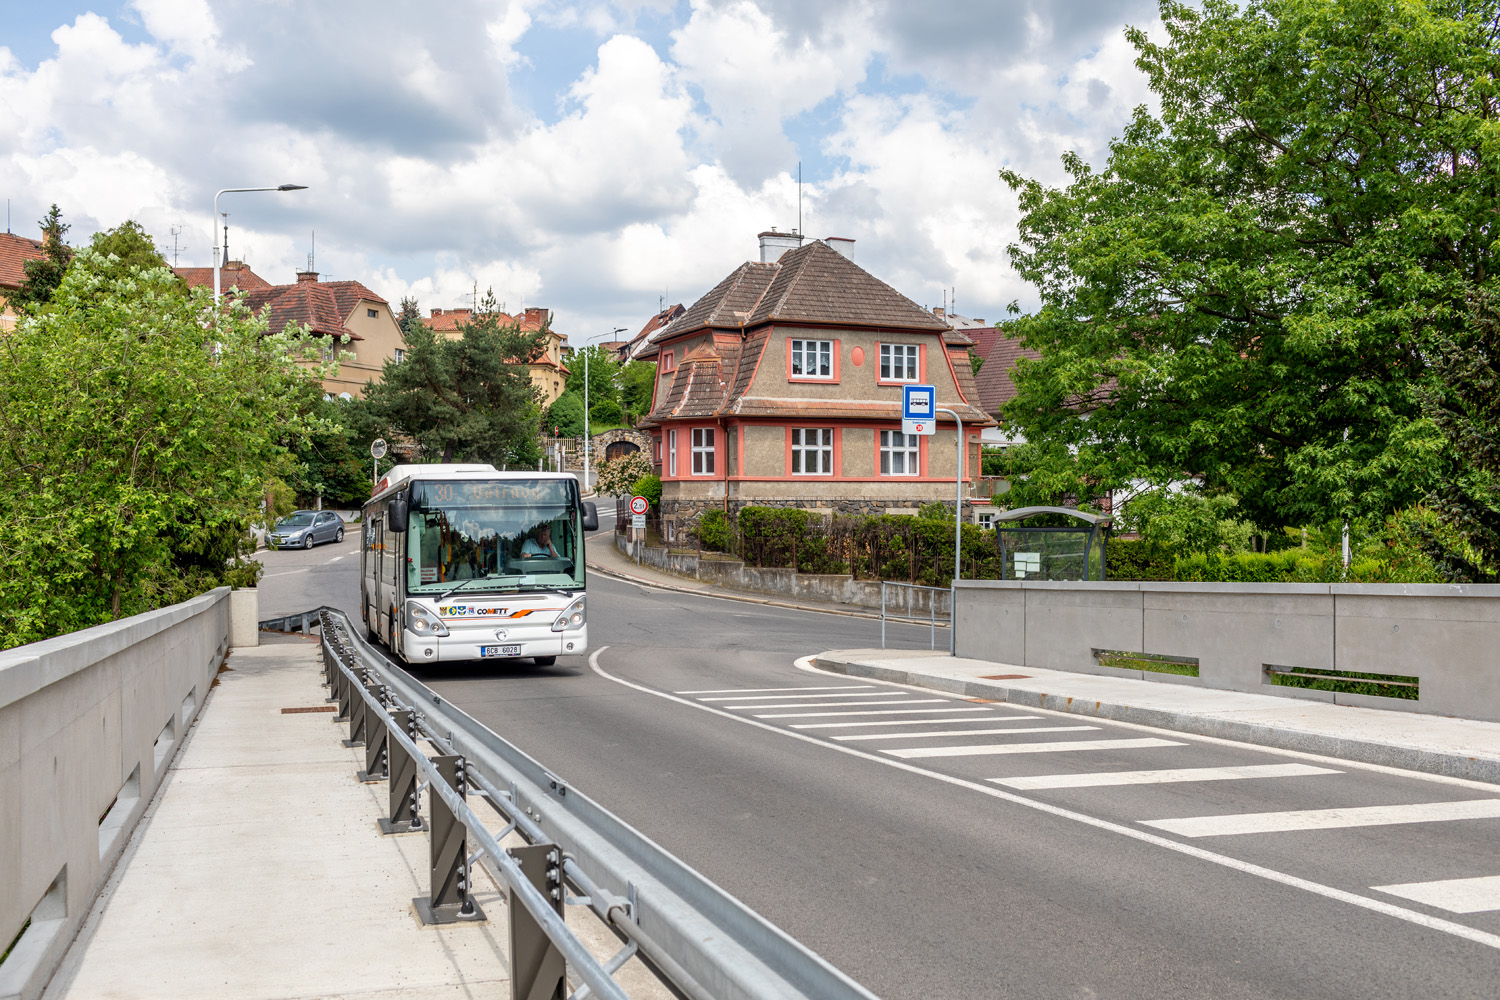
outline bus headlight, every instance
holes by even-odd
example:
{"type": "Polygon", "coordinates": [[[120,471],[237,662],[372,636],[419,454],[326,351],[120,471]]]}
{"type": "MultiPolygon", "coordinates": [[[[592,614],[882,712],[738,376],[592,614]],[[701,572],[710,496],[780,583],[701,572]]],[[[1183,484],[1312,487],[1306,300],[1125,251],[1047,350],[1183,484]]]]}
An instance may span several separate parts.
{"type": "Polygon", "coordinates": [[[450,634],[448,629],[437,616],[436,612],[413,601],[408,601],[405,606],[404,617],[405,629],[419,636],[446,636],[450,634]]]}
{"type": "Polygon", "coordinates": [[[583,628],[585,621],[585,596],[580,596],[561,613],[552,624],[551,631],[558,632],[583,628]]]}

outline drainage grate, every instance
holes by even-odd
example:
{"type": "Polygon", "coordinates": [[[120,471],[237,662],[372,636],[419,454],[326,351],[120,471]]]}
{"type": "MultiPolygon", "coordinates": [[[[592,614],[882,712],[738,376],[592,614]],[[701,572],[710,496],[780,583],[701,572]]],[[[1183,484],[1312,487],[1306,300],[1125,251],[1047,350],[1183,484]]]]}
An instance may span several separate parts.
{"type": "Polygon", "coordinates": [[[281,714],[326,713],[331,713],[336,711],[337,705],[322,705],[318,706],[281,708],[281,714]]]}

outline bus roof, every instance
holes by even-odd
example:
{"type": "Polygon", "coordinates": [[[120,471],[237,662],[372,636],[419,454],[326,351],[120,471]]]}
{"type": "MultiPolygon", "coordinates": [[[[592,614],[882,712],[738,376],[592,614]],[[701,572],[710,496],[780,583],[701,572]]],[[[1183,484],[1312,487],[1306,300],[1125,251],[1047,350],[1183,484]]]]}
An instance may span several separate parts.
{"type": "Polygon", "coordinates": [[[399,489],[414,479],[431,480],[522,480],[575,478],[570,473],[560,472],[523,471],[502,472],[489,464],[434,464],[410,464],[398,465],[389,470],[377,485],[368,503],[399,489]]]}

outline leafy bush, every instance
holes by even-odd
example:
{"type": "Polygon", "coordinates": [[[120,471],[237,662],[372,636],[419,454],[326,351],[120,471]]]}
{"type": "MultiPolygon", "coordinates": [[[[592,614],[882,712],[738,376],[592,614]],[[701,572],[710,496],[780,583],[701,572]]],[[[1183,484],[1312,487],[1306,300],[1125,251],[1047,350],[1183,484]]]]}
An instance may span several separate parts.
{"type": "Polygon", "coordinates": [[[647,499],[653,509],[658,508],[661,502],[662,490],[662,484],[660,478],[653,474],[649,474],[641,477],[632,484],[631,490],[633,494],[642,496],[647,499]]]}
{"type": "Polygon", "coordinates": [[[734,530],[724,512],[718,509],[709,509],[700,516],[697,528],[697,535],[704,548],[724,552],[731,551],[734,535],[734,530]]]}
{"type": "Polygon", "coordinates": [[[567,437],[575,437],[581,435],[584,429],[584,410],[582,398],[577,394],[570,391],[561,394],[548,408],[542,424],[543,434],[556,434],[567,437]]]}
{"type": "Polygon", "coordinates": [[[1174,579],[1175,569],[1173,555],[1165,546],[1145,540],[1120,539],[1107,541],[1106,546],[1106,578],[1112,580],[1161,581],[1174,579]]]}
{"type": "Polygon", "coordinates": [[[624,412],[619,402],[611,399],[606,399],[596,402],[592,402],[590,407],[591,433],[597,433],[599,428],[607,426],[623,426],[625,419],[624,412]]]}
{"type": "Polygon", "coordinates": [[[653,466],[642,452],[632,452],[601,464],[597,469],[596,492],[602,496],[619,496],[629,494],[638,480],[651,475],[653,466]]]}

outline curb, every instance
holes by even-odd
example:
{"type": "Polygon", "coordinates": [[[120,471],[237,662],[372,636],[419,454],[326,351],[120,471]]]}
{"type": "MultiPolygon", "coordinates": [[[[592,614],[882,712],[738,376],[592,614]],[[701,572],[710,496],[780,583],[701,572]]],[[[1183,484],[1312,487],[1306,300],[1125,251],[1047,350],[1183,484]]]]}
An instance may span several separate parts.
{"type": "Polygon", "coordinates": [[[817,656],[812,659],[814,667],[828,672],[917,686],[959,695],[1072,714],[1302,752],[1401,769],[1500,785],[1500,759],[1426,750],[1286,728],[1099,701],[1085,701],[1068,696],[1047,694],[986,681],[968,680],[817,656]]]}
{"type": "MultiPolygon", "coordinates": [[[[669,591],[737,601],[792,610],[860,618],[879,621],[881,616],[877,613],[797,604],[759,597],[724,588],[711,592],[701,589],[669,584],[616,571],[586,558],[586,566],[592,571],[627,582],[669,591]]],[[[888,616],[887,621],[908,624],[913,620],[892,618],[888,616]]],[[[946,628],[946,624],[940,623],[938,627],[946,628]]]]}

